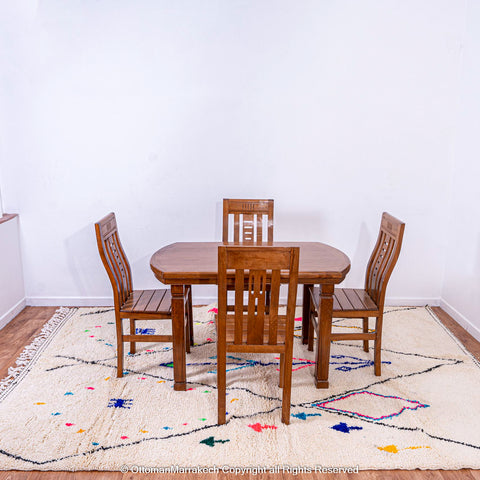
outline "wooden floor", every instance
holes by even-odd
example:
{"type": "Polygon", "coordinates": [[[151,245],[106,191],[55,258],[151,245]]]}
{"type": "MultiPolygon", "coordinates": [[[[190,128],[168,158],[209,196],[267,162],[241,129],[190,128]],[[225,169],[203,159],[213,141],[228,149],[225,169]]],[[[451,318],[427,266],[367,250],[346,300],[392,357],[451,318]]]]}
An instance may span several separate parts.
{"type": "MultiPolygon", "coordinates": [[[[152,479],[161,478],[167,480],[225,480],[233,477],[246,480],[291,480],[295,479],[304,480],[328,479],[333,480],[435,480],[480,480],[480,470],[432,471],[405,471],[399,470],[387,471],[361,471],[357,474],[332,474],[310,473],[293,475],[292,473],[230,475],[225,473],[209,474],[141,474],[113,472],[40,472],[36,471],[28,472],[9,471],[0,472],[0,480],[82,480],[86,479],[101,480],[115,480],[152,479]]],[[[56,307],[28,307],[0,331],[0,379],[7,375],[8,367],[14,365],[17,358],[25,346],[29,344],[40,331],[42,327],[55,311],[56,307]]],[[[480,360],[480,343],[460,326],[447,314],[440,307],[433,307],[434,311],[441,320],[476,358],[480,360]]]]}

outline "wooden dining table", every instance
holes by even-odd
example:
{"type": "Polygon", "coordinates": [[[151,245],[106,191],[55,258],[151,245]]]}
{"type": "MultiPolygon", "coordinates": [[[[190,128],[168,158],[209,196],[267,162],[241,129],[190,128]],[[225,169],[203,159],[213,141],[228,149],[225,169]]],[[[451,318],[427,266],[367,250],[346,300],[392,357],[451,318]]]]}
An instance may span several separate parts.
{"type": "MultiPolygon", "coordinates": [[[[186,390],[185,306],[187,287],[193,284],[210,284],[214,285],[218,283],[218,246],[227,244],[220,242],[177,242],[162,248],[152,255],[150,265],[155,277],[162,283],[171,285],[172,304],[173,365],[175,390],[186,390]]],[[[328,380],[330,353],[330,334],[332,326],[332,316],[334,285],[343,281],[350,268],[350,260],[343,252],[331,246],[317,242],[274,242],[263,245],[284,246],[300,246],[298,283],[303,285],[302,342],[307,345],[308,340],[310,309],[310,286],[320,284],[320,313],[319,317],[320,347],[317,351],[315,374],[315,383],[317,388],[328,388],[329,384],[328,380]]],[[[232,271],[232,283],[234,278],[234,272],[232,271]]]]}

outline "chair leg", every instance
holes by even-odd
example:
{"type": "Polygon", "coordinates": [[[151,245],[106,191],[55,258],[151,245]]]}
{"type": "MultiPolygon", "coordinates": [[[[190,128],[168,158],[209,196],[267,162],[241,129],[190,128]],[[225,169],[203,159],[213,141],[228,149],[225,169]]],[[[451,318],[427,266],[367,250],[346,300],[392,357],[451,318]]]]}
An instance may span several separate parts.
{"type": "Polygon", "coordinates": [[[383,313],[380,313],[376,320],[375,334],[374,361],[375,375],[380,377],[381,373],[381,341],[383,321],[383,313]]]}
{"type": "MultiPolygon", "coordinates": [[[[135,319],[130,319],[130,335],[135,335],[136,331],[135,323],[135,319]]],[[[135,354],[136,352],[136,342],[130,342],[130,352],[131,354],[135,354]]]]}
{"type": "MultiPolygon", "coordinates": [[[[365,317],[361,320],[363,320],[363,333],[368,333],[368,327],[369,329],[368,321],[369,321],[368,317],[365,317]]],[[[369,352],[369,342],[368,340],[364,340],[363,343],[363,348],[365,352],[369,352]]]]}
{"type": "Polygon", "coordinates": [[[194,341],[193,322],[193,316],[192,295],[192,287],[190,284],[189,288],[188,299],[188,305],[189,325],[189,335],[188,335],[190,343],[190,347],[194,345],[194,341]]]}
{"type": "Polygon", "coordinates": [[[313,310],[311,310],[309,318],[308,337],[308,351],[313,351],[314,347],[314,337],[315,335],[314,322],[313,318],[312,318],[314,314],[313,310]]]}
{"type": "Polygon", "coordinates": [[[284,382],[285,358],[285,354],[281,353],[280,356],[280,363],[279,382],[279,387],[282,388],[284,387],[284,382]]]}
{"type": "Polygon", "coordinates": [[[290,422],[291,391],[292,371],[292,351],[285,354],[284,363],[284,375],[282,401],[282,422],[288,425],[290,422]]]}
{"type": "Polygon", "coordinates": [[[217,343],[217,384],[218,406],[218,424],[221,425],[226,423],[226,355],[225,346],[217,343]]]}
{"type": "Polygon", "coordinates": [[[116,318],[116,327],[117,349],[117,377],[119,378],[123,377],[123,357],[124,353],[123,348],[123,327],[121,318],[116,318]]]}

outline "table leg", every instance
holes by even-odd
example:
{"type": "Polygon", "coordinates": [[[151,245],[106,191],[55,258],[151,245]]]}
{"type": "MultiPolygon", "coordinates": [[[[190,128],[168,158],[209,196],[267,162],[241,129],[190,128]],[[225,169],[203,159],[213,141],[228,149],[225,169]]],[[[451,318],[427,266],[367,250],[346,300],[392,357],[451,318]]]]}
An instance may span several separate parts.
{"type": "Polygon", "coordinates": [[[318,329],[319,337],[317,340],[316,363],[316,370],[315,374],[316,388],[329,388],[329,382],[328,380],[329,372],[330,350],[331,340],[333,301],[334,285],[330,284],[324,284],[320,286],[319,314],[318,321],[319,322],[318,329]]]}
{"type": "Polygon", "coordinates": [[[185,328],[185,315],[184,306],[185,302],[184,295],[184,285],[171,285],[172,303],[172,324],[173,346],[173,359],[174,381],[174,390],[182,391],[186,391],[186,361],[185,328]]]}
{"type": "Polygon", "coordinates": [[[309,332],[310,310],[311,306],[310,293],[310,289],[314,286],[310,284],[305,284],[303,287],[303,301],[302,324],[302,343],[307,345],[308,341],[309,332]]]}

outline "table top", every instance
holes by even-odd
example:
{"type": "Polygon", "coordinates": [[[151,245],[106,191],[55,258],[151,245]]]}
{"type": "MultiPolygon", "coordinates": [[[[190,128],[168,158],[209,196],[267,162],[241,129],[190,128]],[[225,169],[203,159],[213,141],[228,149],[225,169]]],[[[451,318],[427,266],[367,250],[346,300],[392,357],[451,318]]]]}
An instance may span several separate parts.
{"type": "MultiPolygon", "coordinates": [[[[221,242],[178,242],[167,246],[155,252],[151,258],[150,265],[157,279],[165,284],[217,284],[218,270],[218,246],[225,245],[221,242]]],[[[274,242],[272,246],[300,246],[299,271],[298,284],[336,284],[342,282],[350,268],[350,260],[343,252],[331,246],[317,242],[274,242]]]]}

